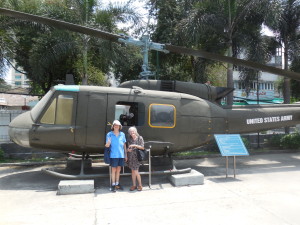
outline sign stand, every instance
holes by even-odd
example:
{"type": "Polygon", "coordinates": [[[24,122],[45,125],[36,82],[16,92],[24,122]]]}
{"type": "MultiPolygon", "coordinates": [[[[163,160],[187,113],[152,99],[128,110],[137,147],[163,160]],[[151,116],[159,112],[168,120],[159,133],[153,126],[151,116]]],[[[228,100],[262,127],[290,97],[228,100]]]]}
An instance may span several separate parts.
{"type": "MultiPolygon", "coordinates": [[[[234,172],[234,178],[236,178],[236,158],[237,157],[233,156],[233,160],[234,172]]],[[[226,156],[226,178],[228,178],[228,156],[226,156]]]]}
{"type": "Polygon", "coordinates": [[[221,134],[223,135],[214,135],[216,140],[222,156],[226,156],[226,179],[228,176],[228,156],[233,156],[234,176],[235,179],[236,177],[236,156],[243,156],[247,155],[248,156],[249,154],[239,134],[233,134],[227,135],[221,134]]]}

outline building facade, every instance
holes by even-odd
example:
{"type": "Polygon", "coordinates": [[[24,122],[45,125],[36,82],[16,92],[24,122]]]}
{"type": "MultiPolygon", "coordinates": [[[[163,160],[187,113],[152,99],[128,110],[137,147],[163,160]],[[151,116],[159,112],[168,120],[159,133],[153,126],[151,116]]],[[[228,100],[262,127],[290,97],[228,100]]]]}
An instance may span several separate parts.
{"type": "Polygon", "coordinates": [[[17,69],[19,70],[13,69],[11,71],[10,78],[10,82],[9,82],[13,89],[14,88],[25,88],[25,89],[30,87],[29,83],[30,81],[25,74],[22,73],[22,69],[20,68],[17,69]]]}
{"type": "MultiPolygon", "coordinates": [[[[281,103],[282,93],[278,89],[278,83],[280,76],[272,74],[265,72],[261,72],[256,80],[253,80],[250,86],[250,90],[246,90],[242,82],[239,77],[239,71],[233,71],[234,89],[235,87],[234,94],[234,101],[237,102],[246,101],[251,104],[251,101],[264,101],[272,103],[281,103]]],[[[282,68],[282,51],[280,47],[276,51],[276,55],[272,57],[271,61],[266,65],[273,66],[278,68],[282,68]]]]}

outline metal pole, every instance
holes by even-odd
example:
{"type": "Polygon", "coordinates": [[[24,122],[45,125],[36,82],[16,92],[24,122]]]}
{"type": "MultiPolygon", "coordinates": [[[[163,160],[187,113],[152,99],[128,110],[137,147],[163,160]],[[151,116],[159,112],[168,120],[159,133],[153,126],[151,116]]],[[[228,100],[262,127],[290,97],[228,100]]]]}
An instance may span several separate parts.
{"type": "Polygon", "coordinates": [[[236,178],[236,158],[237,157],[233,156],[234,166],[234,178],[236,178]]]}
{"type": "MultiPolygon", "coordinates": [[[[257,103],[259,106],[259,74],[257,71],[257,103]]],[[[257,148],[260,148],[260,134],[258,131],[257,136],[257,148]]]]}
{"type": "Polygon", "coordinates": [[[226,178],[228,178],[228,156],[226,156],[226,178]]]}
{"type": "Polygon", "coordinates": [[[159,53],[157,50],[156,55],[156,74],[155,79],[159,79],[159,53]]]}
{"type": "Polygon", "coordinates": [[[149,187],[151,190],[151,144],[149,147],[149,187]]]}
{"type": "Polygon", "coordinates": [[[109,166],[109,174],[110,184],[110,188],[112,186],[111,175],[111,166],[109,166]]]}
{"type": "Polygon", "coordinates": [[[85,152],[82,153],[81,166],[80,175],[84,175],[84,170],[85,156],[85,152]]]}

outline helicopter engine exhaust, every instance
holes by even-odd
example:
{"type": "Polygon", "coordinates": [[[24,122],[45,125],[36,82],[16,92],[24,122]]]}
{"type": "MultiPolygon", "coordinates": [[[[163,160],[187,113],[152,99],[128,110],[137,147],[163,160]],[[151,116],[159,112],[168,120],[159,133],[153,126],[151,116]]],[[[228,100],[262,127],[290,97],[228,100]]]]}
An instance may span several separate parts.
{"type": "Polygon", "coordinates": [[[204,99],[215,102],[219,101],[234,90],[233,88],[220,87],[216,87],[204,84],[199,83],[195,83],[176,81],[153,80],[135,80],[129,81],[123,83],[118,86],[124,88],[132,88],[133,86],[137,86],[144,89],[150,90],[165,91],[183,93],[188,94],[204,99]]]}

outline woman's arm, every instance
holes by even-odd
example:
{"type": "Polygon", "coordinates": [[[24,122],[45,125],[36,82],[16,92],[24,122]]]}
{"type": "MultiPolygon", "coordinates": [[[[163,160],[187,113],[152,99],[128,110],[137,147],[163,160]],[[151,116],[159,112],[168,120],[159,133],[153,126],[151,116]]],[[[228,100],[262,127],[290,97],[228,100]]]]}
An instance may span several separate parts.
{"type": "Polygon", "coordinates": [[[134,145],[134,147],[140,149],[140,150],[144,150],[144,141],[142,136],[139,136],[138,139],[138,145],[134,145]]]}
{"type": "Polygon", "coordinates": [[[109,134],[109,132],[106,137],[106,142],[105,147],[108,147],[106,148],[110,147],[111,143],[111,138],[109,134]]]}
{"type": "Polygon", "coordinates": [[[127,152],[126,143],[124,143],[124,148],[125,160],[126,162],[127,156],[127,152]]]}

